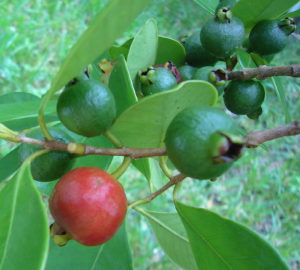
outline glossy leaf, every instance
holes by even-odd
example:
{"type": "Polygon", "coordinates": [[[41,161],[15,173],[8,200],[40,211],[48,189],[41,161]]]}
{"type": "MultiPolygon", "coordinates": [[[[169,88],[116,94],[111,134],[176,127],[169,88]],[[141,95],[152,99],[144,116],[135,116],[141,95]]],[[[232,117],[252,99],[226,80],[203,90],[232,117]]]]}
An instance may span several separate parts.
{"type": "Polygon", "coordinates": [[[106,243],[100,246],[88,247],[81,245],[76,242],[71,240],[66,246],[62,247],[55,246],[51,240],[50,243],[50,250],[46,268],[46,270],[64,270],[68,269],[77,270],[96,270],[100,269],[107,270],[132,270],[132,262],[125,226],[123,224],[114,237],[106,243]]]}
{"type": "Polygon", "coordinates": [[[139,31],[134,38],[130,47],[127,59],[127,64],[131,79],[134,81],[136,76],[138,72],[145,69],[150,66],[152,66],[155,62],[156,55],[157,51],[158,41],[158,32],[157,28],[156,21],[150,18],[145,24],[139,31]]]}
{"type": "Polygon", "coordinates": [[[166,130],[173,117],[182,110],[187,107],[197,105],[214,105],[217,98],[217,90],[210,84],[203,81],[185,81],[177,86],[174,90],[167,91],[144,98],[134,105],[122,113],[111,128],[110,131],[121,141],[123,145],[130,147],[139,147],[143,148],[152,147],[158,147],[162,145],[166,130]]]}
{"type": "Polygon", "coordinates": [[[264,240],[258,235],[246,227],[231,220],[225,218],[207,210],[193,207],[185,205],[177,201],[176,206],[178,212],[181,218],[187,232],[198,267],[203,270],[217,270],[221,269],[236,270],[263,270],[267,269],[288,270],[287,265],[276,251],[264,240]]]}
{"type": "Polygon", "coordinates": [[[125,110],[129,107],[137,102],[137,98],[135,92],[130,76],[125,59],[123,55],[121,55],[116,62],[109,79],[109,87],[113,94],[115,98],[117,111],[117,115],[119,115],[125,110]]]}
{"type": "Polygon", "coordinates": [[[212,15],[214,15],[215,14],[215,10],[219,2],[219,0],[193,0],[198,4],[207,12],[212,15]]]}
{"type": "Polygon", "coordinates": [[[119,37],[135,18],[147,5],[151,1],[147,0],[111,0],[100,13],[99,13],[91,24],[71,50],[52,83],[51,89],[55,91],[60,89],[71,79],[81,72],[85,67],[109,48],[115,40],[119,37]]]}
{"type": "Polygon", "coordinates": [[[168,213],[147,211],[139,208],[139,212],[146,217],[154,233],[157,240],[164,251],[168,255],[170,259],[184,269],[193,270],[197,270],[198,268],[196,263],[194,257],[192,250],[183,225],[177,213],[168,213]]]}
{"type": "MultiPolygon", "coordinates": [[[[0,105],[0,122],[2,123],[6,121],[14,120],[19,119],[23,119],[31,117],[37,117],[37,108],[39,107],[40,103],[41,102],[29,101],[31,102],[26,102],[20,103],[19,107],[18,105],[17,107],[15,103],[1,104],[0,105]]],[[[45,114],[56,114],[56,101],[50,101],[48,106],[45,112],[45,114]]]]}
{"type": "Polygon", "coordinates": [[[21,165],[21,161],[19,157],[18,152],[19,147],[17,147],[6,155],[0,159],[0,183],[4,180],[6,179],[14,173],[21,165]]]}
{"type": "Polygon", "coordinates": [[[250,28],[258,22],[265,19],[275,19],[277,18],[296,4],[299,0],[284,0],[286,1],[278,0],[251,0],[253,1],[245,0],[239,0],[233,8],[233,13],[242,20],[246,28],[250,28]]]}
{"type": "Polygon", "coordinates": [[[33,182],[30,172],[30,164],[25,162],[18,172],[4,187],[0,193],[0,206],[1,204],[0,221],[1,226],[0,235],[0,270],[43,269],[46,261],[48,246],[49,235],[48,222],[46,211],[40,196],[33,182]]]}
{"type": "Polygon", "coordinates": [[[176,40],[167,37],[161,36],[159,36],[158,43],[157,55],[156,57],[155,64],[163,64],[167,62],[168,61],[172,61],[176,66],[180,66],[184,64],[185,60],[185,50],[182,44],[176,40]]]}

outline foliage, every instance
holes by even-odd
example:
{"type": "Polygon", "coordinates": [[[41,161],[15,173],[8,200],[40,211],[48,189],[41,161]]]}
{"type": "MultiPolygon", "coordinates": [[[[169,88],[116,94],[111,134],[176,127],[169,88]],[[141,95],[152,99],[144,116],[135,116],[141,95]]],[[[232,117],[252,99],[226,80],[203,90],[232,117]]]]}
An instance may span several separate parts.
{"type": "MultiPolygon", "coordinates": [[[[260,246],[267,254],[260,262],[263,266],[252,266],[248,261],[232,269],[262,269],[269,264],[276,264],[277,269],[287,269],[287,265],[274,249],[255,233],[236,222],[242,223],[263,234],[276,246],[290,263],[299,259],[299,244],[293,236],[293,219],[297,220],[298,215],[296,196],[299,192],[299,179],[294,168],[299,167],[299,155],[295,138],[281,139],[280,144],[274,144],[266,151],[261,148],[256,150],[249,150],[236,166],[216,183],[189,180],[183,184],[175,203],[178,213],[170,202],[172,198],[170,194],[157,199],[148,206],[129,211],[126,231],[125,224],[112,240],[101,246],[89,249],[72,242],[62,249],[65,256],[51,242],[49,252],[47,247],[48,237],[45,211],[46,205],[42,203],[41,196],[45,190],[52,190],[53,184],[40,183],[38,191],[29,172],[29,160],[22,165],[14,150],[0,160],[0,177],[3,186],[0,192],[1,205],[8,205],[0,215],[1,223],[8,229],[1,231],[1,239],[5,239],[4,251],[0,251],[0,269],[13,269],[8,263],[14,262],[16,269],[25,264],[28,269],[42,269],[48,254],[47,269],[63,269],[72,267],[76,269],[102,267],[106,269],[132,269],[132,261],[127,239],[127,233],[133,248],[134,265],[143,269],[145,265],[153,264],[150,269],[177,269],[165,259],[161,260],[160,249],[158,253],[158,263],[153,263],[153,259],[143,249],[141,257],[140,251],[153,236],[145,227],[145,220],[149,223],[158,242],[171,260],[184,269],[199,269],[205,261],[198,251],[200,247],[205,252],[209,252],[207,246],[199,244],[202,231],[213,243],[216,230],[226,229],[229,233],[222,237],[220,242],[214,242],[226,253],[236,251],[235,256],[257,256],[256,248],[247,250],[240,248],[243,244],[233,241],[232,249],[227,248],[227,236],[232,242],[232,231],[237,231],[245,236],[247,244],[251,242],[255,247],[260,246]],[[271,171],[258,165],[269,162],[271,171]],[[215,227],[210,227],[205,223],[210,217],[215,227]],[[236,221],[231,221],[212,213],[216,212],[236,221]],[[199,220],[203,220],[205,231],[200,230],[199,220]],[[33,241],[23,237],[28,234],[33,235],[33,241]],[[203,207],[209,210],[184,205],[182,201],[186,204],[203,207]],[[23,239],[18,246],[14,238],[23,239]],[[278,152],[284,156],[284,160],[280,159],[278,152]],[[266,207],[273,211],[262,211],[266,207]],[[9,260],[10,256],[19,260],[9,260]],[[66,257],[77,259],[69,261],[66,257]],[[7,182],[14,172],[17,173],[7,182]],[[139,257],[145,260],[139,263],[139,257]],[[116,254],[121,254],[116,261],[116,254]],[[186,252],[179,252],[180,248],[186,252]],[[138,240],[140,245],[136,248],[138,240]]],[[[165,131],[172,118],[185,107],[198,104],[214,104],[216,97],[216,92],[213,86],[205,82],[185,82],[172,91],[159,94],[137,102],[135,74],[140,70],[155,63],[156,46],[168,47],[152,41],[154,36],[159,39],[154,21],[150,19],[134,38],[127,60],[122,55],[118,57],[109,84],[116,100],[118,117],[110,131],[124,145],[132,147],[157,147],[162,145],[165,131]],[[149,37],[148,50],[153,51],[138,62],[138,55],[145,50],[143,42],[139,42],[139,35],[149,37]],[[125,84],[124,91],[117,90],[125,84]],[[147,24],[151,24],[152,30],[148,29],[147,24]],[[199,86],[202,90],[197,92],[199,86]]],[[[110,12],[118,15],[120,1],[111,0],[106,7],[106,11],[99,14],[72,50],[54,79],[50,93],[56,91],[85,67],[104,53],[129,25],[133,15],[126,21],[114,16],[106,16],[110,12]],[[85,46],[89,41],[100,45],[96,50],[87,50],[85,46]],[[103,22],[111,21],[111,28],[104,29],[103,22]],[[73,56],[78,54],[82,60],[79,64],[73,56]],[[102,43],[103,35],[111,38],[102,43]],[[97,31],[92,30],[98,25],[97,31]]],[[[288,91],[283,88],[280,79],[265,81],[269,102],[263,105],[264,113],[258,122],[251,122],[242,117],[238,120],[249,130],[266,126],[271,127],[282,120],[283,116],[278,116],[278,108],[269,105],[278,101],[273,89],[275,85],[286,119],[299,119],[299,94],[295,89],[296,82],[291,80],[286,83],[288,91]]],[[[16,94],[10,94],[0,105],[0,122],[17,131],[22,131],[38,126],[36,108],[42,101],[37,97],[25,96],[19,101],[16,94]],[[20,106],[16,106],[15,102],[20,102],[20,106]]],[[[147,183],[142,178],[147,177],[150,190],[162,186],[166,179],[158,173],[157,159],[142,160],[135,165],[143,175],[132,168],[122,177],[121,181],[128,192],[129,201],[143,197],[148,194],[147,183]]],[[[256,6],[251,4],[251,12],[244,12],[250,1],[240,1],[233,10],[248,26],[252,25],[264,14],[263,18],[274,18],[279,16],[296,2],[294,1],[276,1],[270,5],[269,1],[258,1],[256,6]]],[[[112,159],[100,156],[90,156],[77,160],[76,166],[96,166],[111,171],[120,160],[116,159],[110,167],[112,159]]],[[[15,63],[6,64],[3,74],[7,84],[15,89],[29,91],[19,86],[18,81],[13,79],[13,70],[20,72],[20,67],[15,63]]],[[[56,94],[51,99],[49,94],[49,101],[44,112],[47,125],[57,125],[58,121],[55,114],[56,94]]],[[[74,141],[105,147],[110,145],[103,136],[101,140],[87,139],[74,135],[74,141]]],[[[131,11],[132,1],[122,1],[123,6],[137,15],[149,1],[136,1],[136,10],[131,11]]],[[[47,8],[48,17],[58,13],[61,3],[53,1],[47,8]]],[[[237,68],[255,65],[248,54],[240,58],[237,68]]],[[[214,1],[197,1],[209,11],[214,9],[214,1]]],[[[19,54],[19,61],[28,62],[29,57],[19,54]]],[[[221,269],[217,263],[202,269],[221,269]]],[[[43,88],[39,94],[44,93],[48,85],[42,82],[43,88]]],[[[86,4],[85,9],[96,7],[95,0],[90,6],[86,4]]],[[[57,70],[58,63],[54,62],[51,70],[57,70]]],[[[222,261],[229,268],[231,259],[222,261]]],[[[3,44],[9,45],[8,35],[3,44]]],[[[35,71],[38,75],[41,65],[35,71]]],[[[61,22],[57,19],[56,28],[61,22]]],[[[213,253],[205,256],[217,256],[213,253]]],[[[94,64],[89,67],[97,68],[94,64]]],[[[146,251],[151,252],[152,247],[146,251]]]]}

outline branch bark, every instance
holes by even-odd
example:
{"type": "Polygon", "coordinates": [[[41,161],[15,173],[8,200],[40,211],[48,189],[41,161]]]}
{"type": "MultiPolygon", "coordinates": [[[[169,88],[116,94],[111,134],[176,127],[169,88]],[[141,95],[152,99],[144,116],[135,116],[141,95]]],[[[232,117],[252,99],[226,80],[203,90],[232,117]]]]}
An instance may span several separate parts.
{"type": "MultiPolygon", "coordinates": [[[[166,155],[166,147],[156,148],[130,148],[126,147],[118,148],[99,148],[87,145],[81,144],[72,143],[68,144],[62,142],[56,141],[43,141],[23,136],[19,137],[21,143],[24,143],[38,145],[46,149],[51,150],[67,151],[71,153],[75,153],[83,155],[99,155],[122,156],[127,156],[134,159],[157,156],[162,156],[166,155]],[[70,151],[70,144],[76,145],[81,152],[75,151],[70,151]]],[[[289,124],[280,126],[272,129],[257,131],[252,132],[245,136],[245,146],[249,148],[256,147],[264,142],[287,136],[292,136],[300,134],[300,120],[296,120],[289,124]]]]}
{"type": "Polygon", "coordinates": [[[255,78],[259,80],[263,80],[269,77],[278,76],[283,76],[300,77],[300,64],[294,64],[296,65],[282,66],[267,66],[263,65],[256,68],[246,68],[241,70],[235,71],[230,71],[226,73],[226,79],[229,80],[249,80],[255,78]]]}

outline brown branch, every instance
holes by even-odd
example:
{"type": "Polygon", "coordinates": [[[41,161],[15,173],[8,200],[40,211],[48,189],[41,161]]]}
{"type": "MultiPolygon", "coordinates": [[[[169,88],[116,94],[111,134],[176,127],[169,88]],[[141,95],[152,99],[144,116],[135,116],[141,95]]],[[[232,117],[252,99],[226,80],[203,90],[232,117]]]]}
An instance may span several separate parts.
{"type": "MultiPolygon", "coordinates": [[[[84,155],[98,155],[121,156],[127,156],[133,159],[143,158],[147,157],[162,156],[167,155],[165,147],[157,148],[131,148],[127,147],[117,148],[100,148],[82,144],[71,143],[69,144],[57,141],[42,141],[24,136],[20,136],[19,139],[21,143],[24,143],[38,145],[46,149],[51,150],[67,151],[73,153],[84,155]],[[70,145],[76,146],[74,151],[70,150],[70,145]],[[76,151],[78,147],[79,151],[76,151]]],[[[252,132],[245,136],[245,146],[249,148],[257,147],[258,145],[268,141],[282,137],[289,136],[300,135],[300,119],[289,124],[270,129],[260,131],[256,131],[252,132]]]]}
{"type": "Polygon", "coordinates": [[[256,131],[249,133],[246,137],[246,147],[251,148],[256,147],[261,144],[267,141],[273,140],[279,138],[287,136],[291,136],[298,135],[300,134],[300,120],[298,120],[290,123],[286,125],[284,125],[271,129],[264,130],[260,131],[256,131]]]}
{"type": "Polygon", "coordinates": [[[235,71],[230,71],[226,73],[226,79],[229,80],[249,80],[255,78],[259,80],[261,80],[265,79],[269,77],[278,76],[283,76],[300,77],[300,64],[294,64],[296,65],[282,66],[267,66],[263,65],[256,68],[246,68],[241,70],[235,71]]]}
{"type": "Polygon", "coordinates": [[[129,204],[130,207],[134,207],[138,205],[148,203],[161,194],[172,186],[173,186],[179,183],[184,180],[187,176],[182,174],[178,174],[170,178],[170,181],[167,183],[162,187],[156,191],[147,196],[143,199],[130,203],[129,204]]]}

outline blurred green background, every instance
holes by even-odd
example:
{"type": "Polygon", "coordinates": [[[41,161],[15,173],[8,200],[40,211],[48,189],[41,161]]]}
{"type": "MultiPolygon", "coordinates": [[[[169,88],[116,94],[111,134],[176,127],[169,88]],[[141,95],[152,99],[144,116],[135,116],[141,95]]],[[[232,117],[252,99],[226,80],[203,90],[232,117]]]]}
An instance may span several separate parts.
{"type": "MultiPolygon", "coordinates": [[[[249,149],[233,168],[216,182],[186,180],[180,193],[183,201],[196,206],[207,208],[249,226],[274,245],[289,263],[293,270],[300,269],[300,203],[299,199],[300,189],[300,136],[289,137],[266,143],[267,148],[249,149]]],[[[70,49],[99,10],[104,7],[108,0],[81,1],[77,0],[52,1],[32,0],[1,0],[0,5],[0,94],[17,91],[33,93],[40,96],[46,92],[54,75],[70,49]]],[[[148,18],[156,18],[160,34],[175,38],[192,33],[209,17],[191,0],[153,0],[150,7],[136,19],[129,29],[117,42],[122,42],[137,31],[148,18]]],[[[168,270],[179,269],[164,255],[144,218],[134,211],[130,211],[127,222],[135,269],[168,270]]],[[[237,117],[237,121],[244,125],[248,131],[257,129],[270,128],[285,123],[285,116],[272,85],[266,80],[267,97],[263,107],[264,112],[259,121],[252,121],[243,116],[237,117]]],[[[285,96],[292,120],[300,119],[300,79],[282,78],[285,96]]],[[[149,193],[146,181],[136,170],[130,169],[122,178],[130,200],[142,198],[149,193]]],[[[282,65],[300,63],[300,41],[292,37],[288,47],[274,58],[272,65],[282,65]]],[[[173,210],[171,193],[168,192],[145,207],[152,210],[165,211],[173,210]]],[[[11,145],[0,142],[0,157],[10,149],[11,145]]],[[[118,164],[119,160],[115,160],[114,167],[118,164]]]]}

